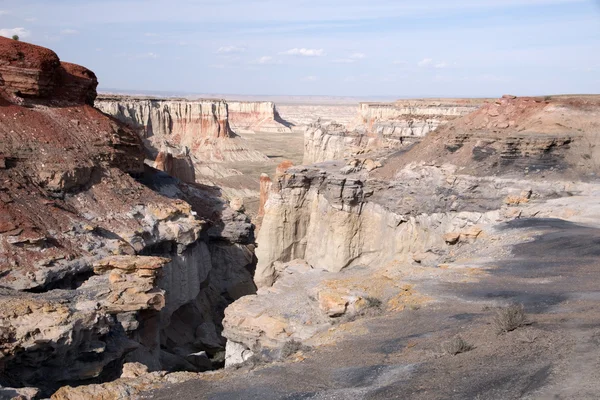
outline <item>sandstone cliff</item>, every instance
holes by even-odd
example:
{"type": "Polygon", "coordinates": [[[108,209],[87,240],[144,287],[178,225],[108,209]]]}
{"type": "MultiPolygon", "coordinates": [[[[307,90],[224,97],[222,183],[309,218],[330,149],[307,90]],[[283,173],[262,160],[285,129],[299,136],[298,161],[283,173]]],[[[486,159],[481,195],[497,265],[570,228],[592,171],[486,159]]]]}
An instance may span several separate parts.
{"type": "Polygon", "coordinates": [[[379,103],[360,103],[358,113],[359,124],[364,124],[369,132],[397,138],[415,136],[421,138],[442,124],[476,110],[481,104],[475,101],[455,100],[448,99],[440,100],[430,99],[432,100],[401,100],[391,104],[379,103]]]}
{"type": "Polygon", "coordinates": [[[253,102],[227,101],[229,112],[229,117],[231,126],[234,131],[241,134],[246,133],[253,133],[257,131],[277,133],[290,133],[292,124],[282,119],[274,103],[272,102],[253,102]]]}
{"type": "Polygon", "coordinates": [[[393,158],[380,173],[384,176],[414,161],[423,161],[437,163],[448,162],[463,168],[465,173],[481,176],[512,173],[521,174],[535,173],[539,176],[594,176],[598,171],[598,137],[595,133],[599,126],[598,119],[600,103],[595,96],[552,96],[531,98],[506,95],[500,99],[488,102],[475,112],[452,121],[437,130],[403,156],[393,158]]]}
{"type": "Polygon", "coordinates": [[[187,147],[192,154],[204,163],[241,161],[262,161],[267,160],[266,156],[248,147],[244,140],[236,136],[230,126],[228,106],[224,100],[205,100],[159,99],[135,98],[123,96],[102,96],[94,103],[100,110],[114,117],[135,129],[145,141],[152,155],[156,156],[157,150],[163,146],[164,142],[177,147],[187,147]]]}
{"type": "Polygon", "coordinates": [[[330,340],[332,325],[342,318],[354,318],[363,314],[373,296],[388,310],[395,310],[406,301],[435,301],[403,283],[408,277],[424,273],[439,275],[442,268],[455,261],[462,248],[485,238],[497,223],[518,218],[558,212],[552,205],[542,206],[546,201],[579,193],[593,193],[598,186],[568,180],[575,175],[578,180],[600,172],[600,167],[594,162],[598,111],[600,106],[596,99],[518,99],[508,96],[454,120],[430,135],[406,152],[394,152],[386,158],[383,167],[372,172],[337,161],[321,162],[316,165],[290,168],[274,182],[265,205],[256,254],[258,259],[255,281],[260,288],[256,296],[248,296],[228,307],[224,321],[228,364],[235,364],[253,356],[280,358],[291,342],[318,346],[330,340]],[[588,155],[578,160],[575,154],[588,155]]]}
{"type": "Polygon", "coordinates": [[[317,122],[308,126],[305,131],[305,142],[304,163],[308,164],[322,161],[348,158],[367,151],[376,151],[382,149],[406,147],[419,141],[429,133],[448,122],[475,110],[480,106],[480,101],[452,100],[413,100],[399,101],[395,103],[360,103],[358,109],[358,116],[353,124],[342,125],[334,122],[317,122]]]}
{"type": "Polygon", "coordinates": [[[328,160],[339,160],[347,158],[359,153],[367,149],[374,149],[380,146],[380,142],[377,138],[367,135],[366,130],[358,130],[350,131],[343,125],[334,122],[330,123],[315,123],[308,126],[304,133],[304,150],[303,163],[308,164],[316,163],[328,160]]]}
{"type": "MultiPolygon", "coordinates": [[[[82,67],[59,62],[53,51],[0,37],[0,240],[0,304],[0,320],[3,334],[0,384],[7,387],[36,386],[47,396],[62,385],[115,379],[125,361],[140,361],[153,370],[202,370],[217,365],[225,342],[220,335],[223,310],[230,301],[255,290],[251,275],[253,263],[253,227],[246,216],[229,208],[216,190],[186,184],[143,164],[145,156],[141,140],[134,131],[90,106],[97,82],[94,74],[82,67]]],[[[212,104],[208,115],[215,117],[216,139],[226,131],[227,125],[212,104]]],[[[178,108],[189,117],[195,111],[200,121],[191,117],[185,121],[200,124],[201,105],[178,108]]],[[[169,168],[169,158],[163,159],[164,170],[169,168]]]]}

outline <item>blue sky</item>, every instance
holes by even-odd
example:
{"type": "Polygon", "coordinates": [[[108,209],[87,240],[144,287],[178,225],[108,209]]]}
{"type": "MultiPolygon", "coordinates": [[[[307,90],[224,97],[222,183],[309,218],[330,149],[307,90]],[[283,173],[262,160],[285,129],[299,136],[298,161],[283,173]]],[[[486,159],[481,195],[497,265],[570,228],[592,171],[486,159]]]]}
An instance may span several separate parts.
{"type": "Polygon", "coordinates": [[[63,60],[81,64],[95,71],[103,88],[199,93],[293,95],[384,96],[406,97],[423,96],[497,96],[507,93],[526,95],[566,93],[600,93],[600,2],[592,0],[210,0],[3,0],[0,4],[0,35],[20,34],[22,40],[52,48],[63,60]]]}

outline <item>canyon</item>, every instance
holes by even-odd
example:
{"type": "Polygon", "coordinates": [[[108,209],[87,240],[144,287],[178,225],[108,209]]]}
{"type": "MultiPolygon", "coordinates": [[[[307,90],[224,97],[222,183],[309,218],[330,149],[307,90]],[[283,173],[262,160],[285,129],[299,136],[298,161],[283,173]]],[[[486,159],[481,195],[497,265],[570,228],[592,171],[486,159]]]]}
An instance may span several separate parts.
{"type": "Polygon", "coordinates": [[[84,67],[62,62],[52,50],[0,37],[0,330],[1,336],[0,397],[57,400],[146,398],[377,399],[399,398],[426,399],[592,398],[597,391],[597,244],[600,237],[599,175],[600,96],[504,97],[497,99],[416,99],[382,103],[316,104],[227,100],[98,95],[96,74],[84,67]],[[528,314],[522,326],[500,332],[494,328],[499,314],[516,303],[528,314]],[[459,339],[467,342],[461,351],[449,353],[447,343],[459,339]]]}

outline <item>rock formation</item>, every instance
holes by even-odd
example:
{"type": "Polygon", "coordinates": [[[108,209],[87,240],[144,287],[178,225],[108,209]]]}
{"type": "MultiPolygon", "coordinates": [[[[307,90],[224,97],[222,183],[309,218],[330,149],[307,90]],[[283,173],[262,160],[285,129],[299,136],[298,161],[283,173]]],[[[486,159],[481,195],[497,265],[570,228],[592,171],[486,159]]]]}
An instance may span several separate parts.
{"type": "MultiPolygon", "coordinates": [[[[594,186],[568,180],[572,176],[582,177],[600,172],[593,160],[597,156],[596,118],[600,103],[595,99],[560,97],[550,100],[506,97],[450,122],[404,153],[396,152],[386,157],[382,167],[366,167],[366,160],[354,160],[350,163],[333,161],[290,168],[275,181],[266,203],[256,253],[258,260],[255,277],[259,292],[232,304],[226,311],[224,335],[228,338],[226,363],[234,364],[253,356],[279,359],[290,342],[319,346],[327,342],[332,325],[340,318],[353,318],[367,311],[368,299],[375,297],[388,310],[398,309],[404,301],[427,302],[427,298],[400,281],[408,275],[419,274],[415,267],[441,267],[455,261],[458,249],[480,240],[500,222],[539,214],[543,204],[551,199],[567,196],[572,192],[591,193],[594,186]]],[[[544,213],[553,212],[551,204],[544,213]]]]}
{"type": "Polygon", "coordinates": [[[310,125],[319,122],[323,124],[334,122],[347,126],[352,126],[355,122],[357,113],[355,104],[305,104],[300,103],[296,104],[278,104],[278,109],[285,120],[293,124],[292,131],[303,132],[310,125]]]}
{"type": "Polygon", "coordinates": [[[228,104],[222,100],[198,100],[137,98],[122,96],[101,96],[95,103],[96,107],[135,129],[145,141],[150,152],[154,157],[165,141],[170,145],[178,147],[187,147],[189,152],[204,163],[239,161],[263,161],[267,160],[266,156],[248,147],[241,138],[237,137],[230,127],[228,104]]]}
{"type": "Polygon", "coordinates": [[[13,40],[11,41],[5,40],[0,51],[0,87],[4,92],[6,96],[14,101],[22,97],[31,98],[40,98],[64,101],[84,102],[88,104],[93,104],[96,94],[97,81],[94,73],[83,67],[70,63],[60,62],[59,58],[51,50],[13,40]]]}
{"type": "Polygon", "coordinates": [[[282,119],[273,102],[255,102],[227,101],[229,112],[229,118],[232,129],[237,133],[241,134],[246,133],[253,133],[257,131],[277,133],[290,133],[292,124],[282,119]]]}
{"type": "Polygon", "coordinates": [[[380,173],[385,175],[414,161],[424,159],[434,163],[449,162],[462,168],[465,173],[480,176],[485,176],[512,173],[538,174],[547,178],[554,176],[594,176],[597,165],[594,161],[599,155],[597,149],[598,139],[596,135],[591,134],[597,125],[595,113],[599,102],[594,98],[561,96],[541,98],[517,98],[513,96],[505,96],[500,99],[486,104],[477,111],[444,126],[429,136],[427,140],[417,145],[403,157],[396,157],[380,173]]]}
{"type": "MultiPolygon", "coordinates": [[[[119,377],[124,361],[139,361],[152,370],[202,370],[221,363],[224,340],[220,335],[223,310],[232,301],[255,290],[252,280],[254,229],[246,216],[229,208],[217,191],[200,185],[188,185],[144,164],[145,155],[141,140],[133,130],[89,105],[96,95],[96,78],[88,69],[63,62],[50,50],[0,37],[0,271],[0,323],[3,334],[0,384],[5,387],[37,387],[45,397],[63,385],[106,381],[119,377]]],[[[218,103],[208,104],[208,112],[203,103],[175,108],[186,116],[173,122],[196,124],[197,132],[214,141],[228,135],[226,118],[219,118],[218,103]]],[[[181,176],[175,157],[163,152],[156,166],[181,176]]],[[[201,147],[200,140],[186,138],[192,146],[201,147]]]]}
{"type": "Polygon", "coordinates": [[[447,122],[475,111],[481,104],[473,100],[462,100],[444,99],[440,100],[429,99],[425,100],[400,100],[392,104],[378,103],[359,103],[358,123],[366,126],[368,132],[398,139],[405,137],[423,137],[441,125],[447,122]]]}
{"type": "Polygon", "coordinates": [[[333,122],[323,122],[319,121],[307,126],[305,133],[305,140],[304,163],[306,164],[353,157],[366,151],[370,152],[382,150],[389,153],[388,149],[404,147],[418,142],[429,133],[445,123],[475,110],[479,107],[480,103],[474,100],[433,100],[429,101],[421,100],[407,100],[389,104],[381,103],[359,103],[358,116],[354,123],[344,125],[333,122]]]}
{"type": "Polygon", "coordinates": [[[380,144],[376,137],[369,136],[365,130],[359,130],[349,131],[345,126],[335,123],[316,123],[308,126],[305,131],[304,136],[304,154],[303,163],[310,164],[330,160],[339,160],[350,157],[362,152],[367,149],[376,149],[380,144]]]}

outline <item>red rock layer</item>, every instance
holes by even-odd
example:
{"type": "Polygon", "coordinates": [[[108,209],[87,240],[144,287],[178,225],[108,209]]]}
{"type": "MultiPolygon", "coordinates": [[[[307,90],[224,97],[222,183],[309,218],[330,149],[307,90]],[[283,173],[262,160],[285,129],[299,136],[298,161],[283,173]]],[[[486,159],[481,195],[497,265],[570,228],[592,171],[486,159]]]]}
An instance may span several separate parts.
{"type": "Polygon", "coordinates": [[[92,104],[96,96],[97,79],[94,73],[83,67],[68,63],[61,63],[57,55],[49,49],[6,38],[0,37],[0,90],[9,98],[51,98],[56,101],[61,101],[92,104]]]}

